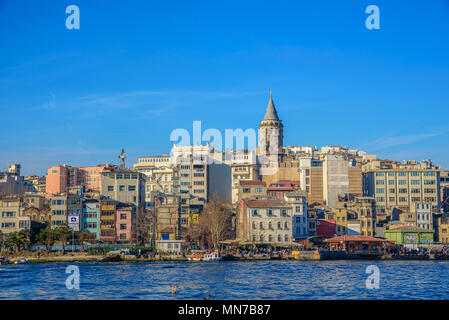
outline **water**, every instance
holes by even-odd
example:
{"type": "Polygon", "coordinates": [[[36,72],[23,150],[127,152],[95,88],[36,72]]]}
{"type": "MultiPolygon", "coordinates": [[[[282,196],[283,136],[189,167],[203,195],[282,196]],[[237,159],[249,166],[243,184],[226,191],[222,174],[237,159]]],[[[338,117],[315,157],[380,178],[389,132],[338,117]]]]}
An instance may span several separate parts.
{"type": "Polygon", "coordinates": [[[202,299],[210,294],[212,299],[449,299],[449,289],[447,273],[449,266],[448,261],[240,261],[227,262],[146,262],[100,263],[94,262],[74,263],[80,268],[80,290],[68,290],[64,284],[68,274],[64,273],[69,263],[46,263],[0,266],[0,299],[202,299]],[[365,281],[369,275],[365,273],[366,266],[376,264],[380,270],[380,288],[368,290],[365,286],[365,281]],[[176,284],[178,288],[175,297],[171,297],[171,288],[176,284]]]}

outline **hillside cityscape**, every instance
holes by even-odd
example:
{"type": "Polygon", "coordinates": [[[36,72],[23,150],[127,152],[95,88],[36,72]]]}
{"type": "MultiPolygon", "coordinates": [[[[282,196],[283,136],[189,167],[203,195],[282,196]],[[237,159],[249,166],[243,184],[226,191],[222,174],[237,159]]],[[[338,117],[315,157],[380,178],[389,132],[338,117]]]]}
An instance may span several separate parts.
{"type": "Polygon", "coordinates": [[[135,164],[126,163],[126,150],[118,156],[119,160],[105,159],[105,164],[76,167],[68,164],[55,164],[48,169],[46,176],[22,176],[20,163],[12,163],[6,171],[0,171],[0,244],[3,250],[17,251],[40,247],[49,250],[54,244],[72,245],[72,250],[100,244],[140,246],[161,254],[183,254],[193,249],[210,250],[227,248],[256,248],[269,251],[298,249],[317,248],[375,257],[398,249],[443,248],[449,241],[449,172],[430,160],[405,160],[401,162],[378,158],[375,154],[344,146],[283,146],[284,125],[271,95],[259,127],[257,148],[253,150],[215,150],[213,144],[183,146],[174,144],[170,153],[156,156],[140,156],[135,164]]]}

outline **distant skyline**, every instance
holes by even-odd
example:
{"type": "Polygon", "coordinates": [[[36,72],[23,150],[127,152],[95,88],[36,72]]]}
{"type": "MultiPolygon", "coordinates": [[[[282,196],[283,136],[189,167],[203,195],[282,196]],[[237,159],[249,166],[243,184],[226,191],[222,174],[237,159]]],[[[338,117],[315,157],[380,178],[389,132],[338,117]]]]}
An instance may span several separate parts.
{"type": "Polygon", "coordinates": [[[429,159],[449,170],[449,40],[449,1],[350,1],[339,3],[332,1],[226,1],[91,1],[81,0],[48,2],[4,0],[0,3],[0,36],[2,40],[0,55],[0,170],[6,170],[9,163],[22,163],[22,173],[44,175],[48,167],[64,163],[75,166],[85,166],[103,163],[119,163],[118,155],[124,147],[129,167],[141,156],[169,153],[172,145],[169,139],[171,131],[177,128],[192,130],[192,121],[201,120],[203,129],[257,129],[266,109],[271,87],[277,111],[284,124],[284,145],[343,145],[363,150],[378,157],[401,161],[429,159]],[[80,7],[80,30],[67,30],[65,9],[70,3],[80,7]],[[372,3],[380,8],[380,30],[367,30],[365,8],[372,3]]]}

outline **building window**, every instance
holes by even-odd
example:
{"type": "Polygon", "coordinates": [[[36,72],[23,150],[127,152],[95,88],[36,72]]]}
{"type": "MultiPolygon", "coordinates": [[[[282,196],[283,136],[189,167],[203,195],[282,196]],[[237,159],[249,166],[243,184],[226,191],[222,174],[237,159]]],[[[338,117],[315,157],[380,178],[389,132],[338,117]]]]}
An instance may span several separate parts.
{"type": "Polygon", "coordinates": [[[136,186],[134,185],[129,185],[128,187],[128,191],[136,191],[136,186]]]}
{"type": "Polygon", "coordinates": [[[120,185],[119,187],[119,191],[125,191],[125,186],[124,185],[120,185]]]}
{"type": "Polygon", "coordinates": [[[108,186],[108,190],[109,192],[114,191],[114,186],[108,186]]]}

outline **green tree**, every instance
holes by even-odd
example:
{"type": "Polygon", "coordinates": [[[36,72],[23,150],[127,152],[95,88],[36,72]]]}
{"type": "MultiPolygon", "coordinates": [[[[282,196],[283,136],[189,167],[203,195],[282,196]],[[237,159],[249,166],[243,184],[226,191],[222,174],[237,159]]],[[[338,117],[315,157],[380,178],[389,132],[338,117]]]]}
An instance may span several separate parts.
{"type": "Polygon", "coordinates": [[[26,237],[24,233],[16,232],[14,232],[9,235],[9,236],[6,243],[8,247],[16,248],[14,249],[16,250],[14,251],[19,252],[21,248],[22,247],[26,244],[26,237]]]}
{"type": "Polygon", "coordinates": [[[31,242],[31,233],[30,229],[21,229],[18,234],[23,243],[21,244],[28,250],[30,250],[31,242]]]}
{"type": "Polygon", "coordinates": [[[87,230],[85,230],[81,232],[78,232],[78,238],[80,242],[81,248],[82,246],[82,251],[84,251],[84,242],[85,240],[90,241],[93,237],[91,236],[95,236],[94,234],[87,230]]]}
{"type": "Polygon", "coordinates": [[[67,226],[66,224],[61,224],[63,225],[59,225],[55,230],[58,239],[61,243],[62,247],[62,254],[65,254],[65,245],[67,242],[67,240],[72,232],[72,229],[67,226]]]}
{"type": "Polygon", "coordinates": [[[47,249],[47,251],[50,251],[51,246],[54,244],[57,237],[55,230],[51,229],[50,225],[49,227],[48,225],[45,229],[42,229],[37,238],[38,238],[38,242],[45,245],[47,249]]]}

